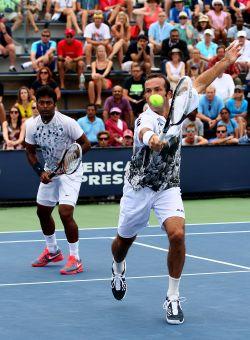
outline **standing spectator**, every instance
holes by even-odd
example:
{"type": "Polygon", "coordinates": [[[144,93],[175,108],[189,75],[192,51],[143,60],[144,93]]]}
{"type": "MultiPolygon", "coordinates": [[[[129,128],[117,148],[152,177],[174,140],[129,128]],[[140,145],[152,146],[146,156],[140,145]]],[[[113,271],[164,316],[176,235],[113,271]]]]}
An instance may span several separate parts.
{"type": "Polygon", "coordinates": [[[47,67],[41,67],[38,72],[37,75],[37,79],[32,83],[30,91],[32,97],[35,97],[37,90],[41,87],[45,85],[47,85],[51,87],[55,92],[56,93],[57,101],[61,98],[61,92],[59,87],[56,81],[52,78],[52,74],[51,70],[47,67]]]}
{"type": "Polygon", "coordinates": [[[170,15],[169,19],[172,24],[175,24],[180,22],[180,18],[179,16],[181,12],[185,12],[187,16],[188,19],[191,20],[191,12],[190,8],[185,6],[183,0],[173,0],[174,4],[174,6],[170,11],[170,15]]]}
{"type": "Polygon", "coordinates": [[[183,121],[182,126],[182,133],[184,137],[187,133],[186,129],[189,124],[193,124],[195,126],[196,132],[198,135],[199,136],[203,136],[204,134],[204,126],[201,120],[197,117],[197,113],[198,113],[197,109],[196,109],[190,113],[187,118],[183,121]]]}
{"type": "Polygon", "coordinates": [[[124,52],[126,52],[128,48],[130,41],[130,37],[131,37],[129,20],[128,15],[124,12],[123,11],[118,13],[115,24],[111,27],[111,31],[113,39],[112,38],[113,44],[114,42],[112,53],[108,56],[111,61],[116,54],[117,54],[118,59],[120,66],[121,67],[124,56],[124,52]]]}
{"type": "Polygon", "coordinates": [[[84,32],[88,21],[88,17],[93,15],[95,13],[98,8],[98,0],[77,0],[76,7],[76,9],[78,13],[81,17],[82,25],[82,31],[84,32]]]}
{"type": "Polygon", "coordinates": [[[93,49],[96,49],[98,45],[104,45],[106,49],[107,54],[109,55],[112,51],[112,47],[110,44],[111,35],[109,26],[103,23],[103,16],[102,11],[96,11],[94,15],[93,16],[94,22],[87,25],[84,32],[84,37],[86,40],[86,47],[85,45],[86,53],[86,62],[87,68],[91,68],[91,61],[93,49]]]}
{"type": "Polygon", "coordinates": [[[206,67],[206,63],[205,61],[201,59],[201,55],[200,51],[196,48],[194,48],[191,53],[191,59],[188,60],[186,64],[186,73],[190,78],[191,76],[191,69],[194,65],[197,70],[198,68],[198,75],[202,74],[205,71],[206,67]]]}
{"type": "Polygon", "coordinates": [[[219,125],[221,126],[217,126],[216,133],[216,137],[209,140],[209,144],[212,145],[227,145],[238,144],[238,139],[232,136],[233,135],[227,136],[227,129],[226,125],[219,125]]]}
{"type": "Polygon", "coordinates": [[[21,114],[23,120],[24,120],[31,117],[32,115],[32,105],[34,101],[32,100],[31,95],[29,89],[25,86],[23,86],[19,88],[18,92],[17,107],[19,110],[21,114]]]}
{"type": "Polygon", "coordinates": [[[218,43],[221,39],[225,45],[227,42],[227,31],[230,26],[231,22],[230,14],[227,12],[223,11],[224,4],[222,0],[212,0],[212,5],[213,9],[210,10],[207,14],[210,20],[210,24],[211,26],[214,30],[214,36],[215,34],[214,40],[218,43]]]}
{"type": "Polygon", "coordinates": [[[124,85],[123,94],[125,98],[129,100],[133,112],[135,117],[138,117],[141,112],[143,111],[143,107],[145,103],[144,94],[144,90],[145,78],[141,65],[138,63],[133,62],[131,68],[131,77],[130,77],[125,81],[124,85]]]}
{"type": "Polygon", "coordinates": [[[25,132],[25,125],[22,121],[22,117],[19,109],[15,106],[13,106],[10,110],[8,117],[7,115],[7,120],[3,122],[2,126],[3,130],[3,134],[4,142],[3,149],[6,150],[19,150],[24,148],[23,144],[24,140],[25,132]]]}
{"type": "Polygon", "coordinates": [[[114,86],[112,92],[112,96],[109,97],[105,100],[103,114],[103,119],[105,123],[109,116],[109,114],[112,108],[117,107],[121,110],[121,119],[125,121],[127,125],[130,129],[133,129],[134,119],[134,115],[131,106],[129,102],[123,95],[123,89],[121,86],[117,85],[118,86],[114,86]]]}
{"type": "Polygon", "coordinates": [[[93,147],[97,147],[104,148],[109,147],[110,141],[110,133],[108,131],[104,130],[105,131],[101,131],[97,134],[98,144],[97,144],[93,147]]]}
{"type": "Polygon", "coordinates": [[[123,142],[123,137],[124,131],[128,129],[126,122],[121,119],[121,115],[122,111],[117,107],[112,107],[109,113],[110,118],[107,119],[105,123],[106,130],[109,131],[111,140],[110,146],[122,146],[123,142]]]}
{"type": "Polygon", "coordinates": [[[248,107],[248,103],[246,99],[244,99],[244,89],[241,85],[237,85],[234,90],[234,94],[232,98],[229,99],[226,103],[226,107],[230,112],[230,118],[232,118],[238,123],[239,129],[239,137],[243,136],[245,129],[246,124],[248,107]]]}
{"type": "Polygon", "coordinates": [[[169,56],[172,49],[177,48],[182,51],[182,61],[186,62],[189,58],[189,53],[188,51],[186,42],[180,39],[180,35],[178,30],[175,27],[170,33],[170,38],[166,39],[164,39],[162,43],[161,58],[164,62],[164,60],[169,60],[169,56]]]}
{"type": "Polygon", "coordinates": [[[237,122],[234,119],[230,118],[230,111],[226,108],[224,107],[220,112],[221,120],[217,122],[217,127],[223,125],[227,127],[227,135],[229,136],[231,135],[237,138],[239,138],[239,130],[237,122]]]}
{"type": "Polygon", "coordinates": [[[65,39],[59,41],[57,49],[58,59],[58,69],[61,89],[65,89],[65,80],[64,82],[65,75],[65,71],[72,70],[76,71],[78,75],[79,83],[80,85],[80,76],[84,70],[83,51],[83,47],[82,42],[74,38],[76,32],[72,29],[65,29],[65,39]]]}
{"type": "Polygon", "coordinates": [[[97,106],[101,106],[102,102],[101,93],[102,89],[109,89],[112,87],[112,83],[110,79],[108,79],[113,63],[112,61],[107,58],[107,56],[105,48],[103,45],[99,45],[96,50],[96,60],[92,62],[91,66],[92,70],[91,76],[92,78],[88,85],[88,89],[89,101],[92,105],[94,102],[97,106]]]}
{"type": "Polygon", "coordinates": [[[197,40],[200,41],[204,40],[204,33],[206,30],[211,28],[209,21],[209,19],[207,15],[200,15],[198,22],[197,29],[197,40]]]}
{"type": "MultiPolygon", "coordinates": [[[[79,26],[77,22],[77,18],[75,13],[76,9],[76,0],[55,0],[55,6],[54,10],[55,14],[54,13],[54,18],[62,20],[66,19],[66,27],[67,29],[71,29],[73,23],[73,25],[76,30],[77,34],[82,34],[82,31],[79,26]]],[[[53,16],[52,19],[53,21],[53,16]]]]}
{"type": "Polygon", "coordinates": [[[239,144],[250,144],[250,124],[247,124],[246,129],[246,133],[240,138],[239,139],[239,144]]]}
{"type": "Polygon", "coordinates": [[[229,74],[223,73],[219,75],[212,83],[216,90],[216,94],[225,102],[233,95],[235,86],[232,76],[229,74]]]}
{"type": "Polygon", "coordinates": [[[142,8],[138,8],[133,10],[133,14],[136,15],[136,21],[140,31],[138,35],[142,35],[149,30],[150,25],[156,22],[157,22],[159,13],[163,11],[160,5],[160,0],[147,0],[143,7],[142,8]]]}
{"type": "Polygon", "coordinates": [[[137,39],[137,41],[132,41],[130,44],[126,54],[124,58],[122,66],[122,70],[125,71],[130,72],[131,70],[131,66],[133,62],[137,62],[141,64],[145,70],[146,73],[150,73],[151,69],[150,53],[150,49],[147,36],[143,35],[139,35],[137,39]]]}
{"type": "Polygon", "coordinates": [[[244,21],[242,17],[240,16],[241,17],[237,17],[236,21],[236,25],[233,26],[229,28],[227,35],[227,39],[228,38],[230,42],[232,42],[237,39],[237,35],[239,31],[245,31],[247,39],[250,39],[250,29],[245,26],[244,25],[244,21]]]}
{"type": "Polygon", "coordinates": [[[124,131],[123,136],[123,143],[122,145],[126,147],[130,147],[133,146],[133,132],[130,130],[128,129],[124,131]]]}
{"type": "Polygon", "coordinates": [[[214,135],[217,122],[221,119],[220,114],[221,109],[225,106],[222,99],[216,95],[216,92],[214,87],[210,85],[210,86],[206,88],[206,90],[205,94],[200,97],[198,109],[198,118],[199,118],[203,121],[204,125],[204,134],[205,138],[210,138],[214,135]]]}
{"type": "Polygon", "coordinates": [[[44,66],[48,66],[51,70],[52,71],[54,71],[55,67],[55,58],[56,46],[56,42],[52,40],[50,40],[51,36],[50,30],[44,28],[41,34],[41,40],[32,43],[30,57],[31,61],[23,63],[21,66],[24,70],[25,69],[31,66],[33,67],[34,71],[38,71],[40,67],[44,66]]]}
{"type": "Polygon", "coordinates": [[[3,57],[5,57],[9,56],[10,62],[9,71],[12,72],[16,72],[16,66],[15,68],[16,61],[16,57],[15,46],[12,37],[12,35],[10,27],[5,25],[5,19],[4,15],[0,12],[0,53],[1,53],[3,57]]]}
{"type": "Polygon", "coordinates": [[[166,63],[166,71],[167,77],[170,82],[171,88],[174,91],[181,77],[185,76],[185,64],[181,59],[181,51],[177,48],[175,48],[171,50],[170,54],[170,58],[171,60],[166,63]]]}
{"type": "Polygon", "coordinates": [[[240,57],[238,58],[236,62],[239,66],[241,70],[247,73],[246,79],[250,80],[250,42],[248,39],[247,41],[246,34],[248,34],[244,31],[239,31],[237,34],[238,41],[239,43],[242,48],[242,53],[240,57]]]}
{"type": "Polygon", "coordinates": [[[196,47],[200,52],[203,60],[208,61],[213,57],[216,55],[216,50],[218,46],[217,44],[212,41],[213,37],[213,31],[210,29],[206,29],[204,33],[204,40],[201,41],[197,43],[196,47]]]}
{"type": "Polygon", "coordinates": [[[92,146],[93,145],[97,144],[98,140],[97,141],[97,136],[99,132],[105,130],[105,126],[104,123],[101,118],[97,117],[96,116],[96,109],[95,105],[91,104],[90,103],[87,107],[87,112],[86,116],[79,119],[77,121],[80,126],[90,142],[92,146]]]}
{"type": "Polygon", "coordinates": [[[168,38],[170,37],[170,33],[173,28],[173,26],[167,22],[167,18],[166,13],[162,11],[158,15],[158,21],[150,25],[148,33],[150,50],[151,52],[151,59],[152,71],[155,67],[154,56],[159,53],[161,52],[163,40],[168,38]]]}
{"type": "Polygon", "coordinates": [[[185,146],[204,145],[208,144],[208,140],[204,138],[201,136],[197,135],[197,131],[195,125],[190,123],[189,123],[186,128],[186,135],[183,139],[182,137],[182,146],[185,146]]]}
{"type": "Polygon", "coordinates": [[[194,45],[196,41],[196,35],[194,27],[188,21],[188,16],[186,12],[183,11],[179,13],[179,21],[180,23],[175,26],[178,30],[180,34],[180,39],[185,41],[187,44],[189,51],[192,51],[194,45]]]}

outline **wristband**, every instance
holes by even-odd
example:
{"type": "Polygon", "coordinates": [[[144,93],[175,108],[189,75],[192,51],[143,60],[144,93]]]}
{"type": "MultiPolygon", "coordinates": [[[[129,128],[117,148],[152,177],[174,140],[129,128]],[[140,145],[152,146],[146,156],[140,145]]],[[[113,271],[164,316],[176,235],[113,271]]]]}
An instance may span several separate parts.
{"type": "Polygon", "coordinates": [[[34,170],[38,175],[40,177],[42,173],[43,171],[44,173],[44,168],[42,166],[39,162],[36,163],[32,165],[34,166],[32,166],[34,170]]]}
{"type": "Polygon", "coordinates": [[[143,143],[148,146],[149,145],[149,141],[154,134],[156,134],[151,130],[146,131],[143,135],[143,143]]]}

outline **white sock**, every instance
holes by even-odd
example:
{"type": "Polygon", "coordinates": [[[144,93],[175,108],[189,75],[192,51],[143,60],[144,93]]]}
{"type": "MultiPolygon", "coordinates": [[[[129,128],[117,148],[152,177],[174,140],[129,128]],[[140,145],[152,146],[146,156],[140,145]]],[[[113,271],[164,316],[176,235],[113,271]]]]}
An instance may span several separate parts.
{"type": "Polygon", "coordinates": [[[45,241],[46,241],[46,245],[50,253],[54,253],[56,252],[58,248],[57,244],[56,237],[55,233],[51,235],[44,235],[45,241]]]}
{"type": "Polygon", "coordinates": [[[28,62],[24,62],[22,65],[22,66],[24,69],[29,68],[32,64],[32,62],[30,61],[28,62]]]}
{"type": "Polygon", "coordinates": [[[122,274],[123,270],[124,272],[125,266],[125,260],[123,260],[123,261],[119,263],[114,260],[113,261],[113,269],[115,274],[122,274]]]}
{"type": "Polygon", "coordinates": [[[78,241],[74,243],[70,243],[68,242],[69,245],[70,255],[74,256],[78,261],[80,259],[79,254],[79,241],[78,241]]]}
{"type": "Polygon", "coordinates": [[[167,294],[168,297],[174,296],[172,295],[179,297],[179,288],[180,278],[176,279],[177,278],[171,278],[173,277],[169,276],[169,286],[167,294]]]}

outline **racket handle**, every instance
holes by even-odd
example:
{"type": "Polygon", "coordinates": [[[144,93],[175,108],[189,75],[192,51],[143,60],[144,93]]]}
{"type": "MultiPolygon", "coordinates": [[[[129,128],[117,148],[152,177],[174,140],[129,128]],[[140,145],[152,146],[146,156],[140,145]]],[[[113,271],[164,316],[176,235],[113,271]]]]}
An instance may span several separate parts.
{"type": "Polygon", "coordinates": [[[57,173],[53,172],[49,174],[49,178],[51,179],[57,175],[55,174],[57,173]]]}

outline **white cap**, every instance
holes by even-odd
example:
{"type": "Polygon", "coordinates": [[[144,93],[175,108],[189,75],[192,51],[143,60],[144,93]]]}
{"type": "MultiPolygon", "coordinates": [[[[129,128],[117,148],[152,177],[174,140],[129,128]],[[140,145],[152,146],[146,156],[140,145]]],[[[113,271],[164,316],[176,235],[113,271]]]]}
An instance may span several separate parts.
{"type": "Polygon", "coordinates": [[[222,4],[220,5],[224,6],[224,2],[221,0],[213,0],[212,2],[212,6],[214,6],[214,4],[222,4]]]}
{"type": "Polygon", "coordinates": [[[237,33],[237,38],[241,37],[245,37],[246,39],[247,33],[244,31],[242,30],[237,33]]]}
{"type": "Polygon", "coordinates": [[[188,16],[186,12],[185,11],[181,11],[179,14],[179,19],[180,17],[184,17],[188,18],[188,16]]]}
{"type": "Polygon", "coordinates": [[[208,34],[213,37],[214,35],[212,30],[211,29],[207,29],[204,31],[204,35],[208,34]]]}

